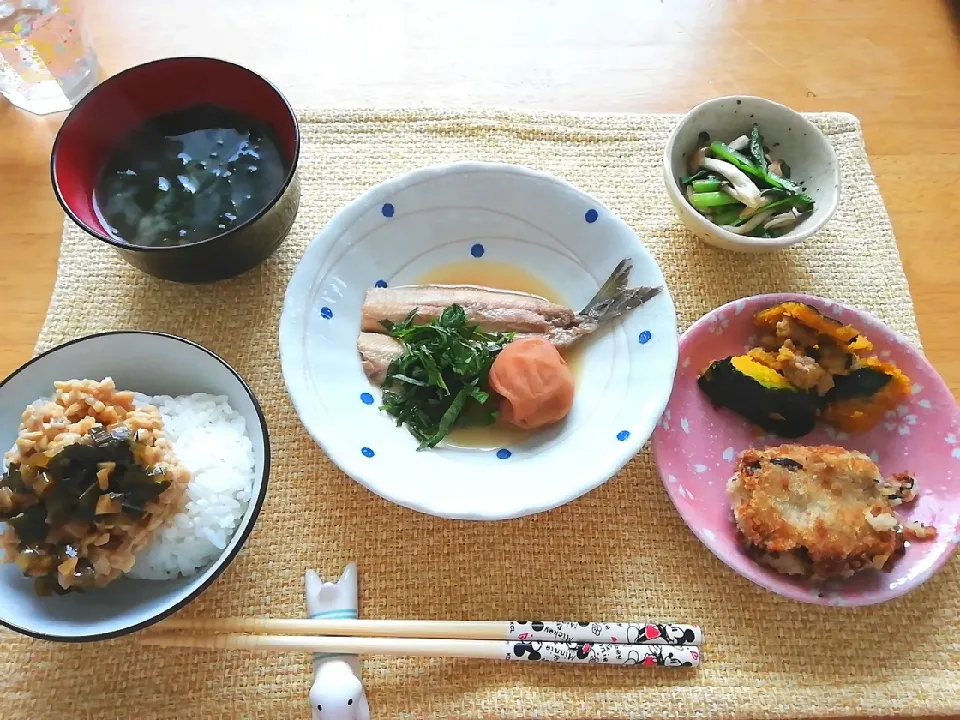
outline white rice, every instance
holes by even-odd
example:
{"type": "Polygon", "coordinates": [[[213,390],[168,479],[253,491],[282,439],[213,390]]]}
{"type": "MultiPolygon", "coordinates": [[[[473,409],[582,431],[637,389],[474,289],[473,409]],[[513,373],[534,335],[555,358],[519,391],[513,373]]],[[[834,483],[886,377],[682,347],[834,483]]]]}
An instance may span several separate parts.
{"type": "Polygon", "coordinates": [[[154,404],[162,414],[165,431],[180,462],[191,474],[184,511],[175,516],[168,526],[159,531],[144,549],[137,553],[135,566],[127,573],[128,577],[152,580],[163,580],[192,575],[220,556],[231,540],[249,504],[254,482],[254,452],[244,419],[229,404],[226,397],[206,394],[196,394],[178,397],[162,396],[151,397],[137,394],[134,401],[139,405],[154,404]]]}

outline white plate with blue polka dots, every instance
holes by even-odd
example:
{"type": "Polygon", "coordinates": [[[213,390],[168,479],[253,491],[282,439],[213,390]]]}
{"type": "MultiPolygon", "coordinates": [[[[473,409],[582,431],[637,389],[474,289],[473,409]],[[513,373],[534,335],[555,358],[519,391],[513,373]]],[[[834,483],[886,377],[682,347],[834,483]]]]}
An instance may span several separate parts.
{"type": "Polygon", "coordinates": [[[344,472],[377,494],[400,505],[440,517],[485,520],[513,518],[555,508],[580,496],[608,480],[642,448],[652,433],[669,399],[677,366],[678,344],[675,309],[659,266],[634,232],[602,203],[554,177],[511,165],[469,162],[421,169],[375,187],[338,213],[308,246],[287,288],[280,326],[280,357],[287,390],[307,431],[344,472]],[[418,451],[416,440],[379,409],[379,391],[365,376],[356,346],[365,291],[372,286],[415,284],[436,270],[457,263],[500,263],[535,277],[557,292],[575,310],[582,308],[623,258],[634,260],[629,285],[665,286],[658,296],[583,341],[573,409],[563,422],[504,447],[439,447],[418,451]]]}

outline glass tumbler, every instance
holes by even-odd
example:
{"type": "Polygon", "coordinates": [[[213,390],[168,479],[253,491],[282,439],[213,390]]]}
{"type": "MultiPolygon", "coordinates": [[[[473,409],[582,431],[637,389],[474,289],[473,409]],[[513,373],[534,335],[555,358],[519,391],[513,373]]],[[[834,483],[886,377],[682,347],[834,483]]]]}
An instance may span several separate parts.
{"type": "Polygon", "coordinates": [[[99,82],[100,71],[94,52],[85,39],[79,15],[79,0],[0,0],[0,93],[15,106],[39,115],[69,110],[99,82]]]}

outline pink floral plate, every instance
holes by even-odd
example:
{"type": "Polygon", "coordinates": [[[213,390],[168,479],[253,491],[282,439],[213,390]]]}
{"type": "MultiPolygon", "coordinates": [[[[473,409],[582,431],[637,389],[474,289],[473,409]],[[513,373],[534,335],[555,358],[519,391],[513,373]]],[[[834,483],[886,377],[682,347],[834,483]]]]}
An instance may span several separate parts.
{"type": "Polygon", "coordinates": [[[697,321],[680,339],[680,362],[672,395],[652,440],[659,471],[669,495],[688,526],[725,564],[764,588],[802,602],[841,606],[858,606],[884,602],[916,588],[947,562],[960,540],[960,412],[951,393],[932,366],[915,347],[876,318],[857,309],[815,297],[796,294],[770,294],[738,300],[714,310],[697,321]],[[817,587],[763,567],[746,555],[738,544],[726,484],[733,473],[736,455],[747,448],[779,445],[786,442],[838,445],[870,455],[885,476],[906,470],[916,474],[918,499],[897,509],[903,518],[933,524],[939,532],[935,540],[909,543],[904,556],[885,572],[862,572],[852,578],[817,587]],[[885,421],[866,433],[848,434],[820,425],[806,437],[791,441],[768,435],[760,436],[745,420],[725,409],[715,409],[697,385],[698,374],[714,360],[746,352],[757,340],[753,315],[760,310],[785,301],[801,301],[861,330],[873,343],[878,356],[896,363],[910,378],[914,386],[908,402],[887,413],[885,421]]]}

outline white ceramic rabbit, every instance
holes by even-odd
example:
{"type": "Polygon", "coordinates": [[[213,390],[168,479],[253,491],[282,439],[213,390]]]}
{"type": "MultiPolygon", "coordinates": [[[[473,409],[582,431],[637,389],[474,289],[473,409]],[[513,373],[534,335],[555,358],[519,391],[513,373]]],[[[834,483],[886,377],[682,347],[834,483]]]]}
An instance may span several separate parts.
{"type": "MultiPolygon", "coordinates": [[[[313,720],[370,720],[370,711],[360,677],[360,660],[358,656],[337,654],[315,653],[313,659],[315,677],[309,695],[313,720]]],[[[344,570],[337,582],[324,582],[318,573],[308,569],[305,576],[307,610],[310,618],[343,619],[358,618],[358,590],[356,564],[350,563],[344,570]]]]}

